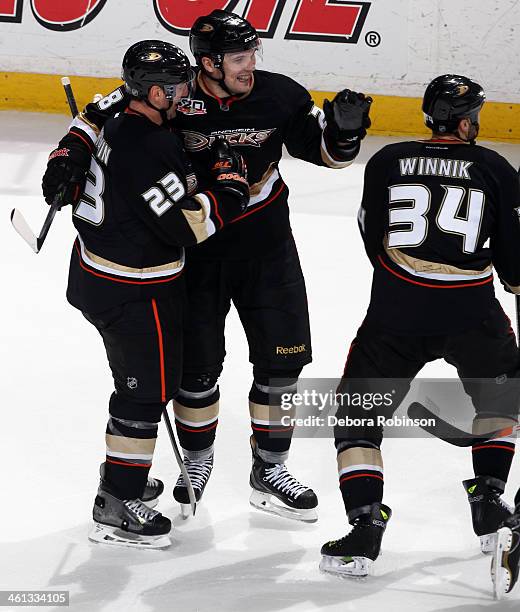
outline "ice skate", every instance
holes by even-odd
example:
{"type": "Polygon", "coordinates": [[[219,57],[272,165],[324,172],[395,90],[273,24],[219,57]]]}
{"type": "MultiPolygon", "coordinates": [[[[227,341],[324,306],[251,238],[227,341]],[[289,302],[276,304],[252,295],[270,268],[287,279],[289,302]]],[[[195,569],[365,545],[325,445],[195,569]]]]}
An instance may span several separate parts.
{"type": "Polygon", "coordinates": [[[500,600],[503,596],[511,591],[518,580],[520,561],[520,506],[518,506],[515,514],[505,520],[503,525],[498,529],[495,548],[491,565],[491,575],[493,583],[494,597],[500,600]]]}
{"type": "Polygon", "coordinates": [[[291,475],[284,463],[266,463],[258,455],[255,449],[253,449],[253,463],[250,475],[250,485],[253,489],[250,498],[250,504],[254,507],[269,513],[275,514],[282,517],[305,522],[316,522],[318,517],[316,509],[318,504],[317,498],[313,490],[303,485],[291,475]]]}
{"type": "Polygon", "coordinates": [[[124,500],[117,498],[111,491],[108,485],[102,482],[98,490],[93,509],[94,526],[89,535],[90,541],[113,545],[155,549],[168,547],[171,543],[168,535],[171,529],[171,521],[146,505],[140,499],[124,500]]]}
{"type": "MultiPolygon", "coordinates": [[[[210,476],[213,468],[213,452],[209,456],[203,459],[191,459],[185,455],[184,459],[184,463],[192,484],[196,500],[199,503],[210,476]]],[[[178,478],[173,491],[173,497],[181,505],[181,515],[186,520],[192,513],[187,487],[181,474],[178,478]]]]}
{"type": "MultiPolygon", "coordinates": [[[[148,507],[153,508],[158,504],[158,499],[164,490],[164,485],[162,481],[156,478],[148,476],[147,482],[141,499],[148,507]]],[[[103,462],[100,466],[100,476],[102,482],[105,476],[105,463],[103,462]]]]}
{"type": "Polygon", "coordinates": [[[349,520],[353,526],[352,530],[345,536],[338,540],[327,542],[321,549],[322,558],[319,566],[321,571],[344,577],[353,577],[362,578],[370,574],[374,562],[380,554],[381,542],[385,530],[392,513],[390,507],[378,502],[354,510],[349,513],[349,520]]]}
{"type": "Polygon", "coordinates": [[[505,483],[493,477],[481,476],[463,481],[464,487],[468,495],[468,499],[471,509],[474,533],[479,536],[481,549],[484,554],[492,553],[495,549],[497,536],[496,532],[500,525],[512,514],[513,510],[501,497],[505,487],[505,483]]]}

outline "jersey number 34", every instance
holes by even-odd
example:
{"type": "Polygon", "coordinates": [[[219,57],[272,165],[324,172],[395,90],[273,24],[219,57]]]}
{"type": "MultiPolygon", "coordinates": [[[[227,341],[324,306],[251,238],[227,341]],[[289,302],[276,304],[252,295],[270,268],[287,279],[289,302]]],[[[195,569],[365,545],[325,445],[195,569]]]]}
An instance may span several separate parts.
{"type": "MultiPolygon", "coordinates": [[[[409,203],[409,206],[390,207],[389,218],[388,247],[395,248],[419,246],[427,239],[429,224],[427,216],[431,206],[432,195],[430,191],[425,185],[415,184],[392,185],[389,189],[389,204],[409,203]],[[407,229],[390,229],[394,226],[408,225],[407,229]]],[[[445,193],[435,219],[437,227],[443,232],[462,236],[462,250],[466,253],[472,253],[476,251],[481,226],[485,201],[485,195],[481,190],[467,189],[463,187],[442,185],[445,193]],[[466,212],[465,216],[459,216],[459,211],[467,198],[466,212]]]]}

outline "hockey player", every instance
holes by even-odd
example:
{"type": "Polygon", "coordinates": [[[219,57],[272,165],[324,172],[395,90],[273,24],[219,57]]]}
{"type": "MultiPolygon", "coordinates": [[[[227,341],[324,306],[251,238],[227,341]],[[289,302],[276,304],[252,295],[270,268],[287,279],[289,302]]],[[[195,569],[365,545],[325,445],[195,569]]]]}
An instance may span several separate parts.
{"type": "MultiPolygon", "coordinates": [[[[316,520],[317,495],[291,475],[285,466],[293,429],[280,427],[281,412],[275,397],[293,388],[304,365],[312,361],[305,285],[289,221],[288,189],[278,169],[283,144],[291,155],[320,166],[343,168],[353,163],[369,125],[370,98],[345,89],[324,106],[325,114],[314,106],[308,91],[288,77],[254,68],[261,45],[256,31],[247,20],[227,11],[217,10],[196,20],[190,32],[190,45],[198,67],[195,93],[190,100],[181,101],[175,121],[202,184],[212,179],[208,170],[211,143],[221,136],[241,151],[248,165],[251,198],[247,211],[220,234],[187,254],[186,279],[190,308],[185,326],[184,369],[180,392],[174,403],[177,430],[198,500],[201,496],[213,468],[213,449],[219,409],[218,381],[225,356],[224,325],[232,301],[236,307],[248,339],[250,360],[253,364],[253,381],[249,395],[252,435],[253,464],[250,477],[252,506],[305,522],[316,520]]],[[[82,118],[100,128],[110,111],[99,104],[89,104],[82,118]]],[[[174,488],[174,498],[183,505],[188,503],[187,491],[181,476],[174,488]]],[[[111,98],[123,98],[124,92],[116,89],[111,98]]]]}
{"type": "MultiPolygon", "coordinates": [[[[372,157],[366,167],[359,224],[368,256],[374,268],[372,290],[367,315],[352,343],[338,392],[396,391],[393,403],[382,416],[391,416],[408,390],[413,379],[426,363],[441,358],[455,366],[476,411],[473,427],[475,435],[515,424],[518,412],[518,355],[514,332],[494,294],[492,265],[511,292],[520,293],[520,226],[516,208],[520,203],[519,185],[514,169],[499,154],[475,144],[479,126],[479,113],[485,98],[482,87],[465,76],[443,75],[433,80],[426,89],[423,102],[426,124],[432,131],[432,139],[387,145],[372,157]]],[[[383,535],[392,512],[383,502],[382,426],[368,427],[338,427],[335,431],[340,488],[349,522],[353,527],[349,534],[322,547],[321,569],[335,574],[365,576],[379,553],[383,535]]],[[[511,511],[501,499],[514,453],[514,438],[479,442],[473,449],[474,477],[463,482],[471,508],[473,528],[485,553],[493,550],[494,533],[511,511]]],[[[372,416],[340,405],[339,416],[372,416]]]]}
{"type": "MultiPolygon", "coordinates": [[[[96,142],[89,140],[87,131],[73,128],[52,154],[44,183],[48,188],[49,179],[70,168],[69,156],[86,144],[92,152],[86,186],[74,203],[73,222],[79,233],[72,250],[67,298],[99,332],[103,340],[115,385],[109,404],[109,417],[106,433],[106,462],[102,467],[100,484],[93,508],[94,528],[89,537],[94,541],[148,548],[159,548],[169,545],[170,520],[143,503],[143,499],[157,497],[163,485],[152,479],[146,486],[161,415],[167,403],[177,393],[182,367],[182,329],[185,299],[183,247],[201,242],[242,213],[249,199],[249,189],[243,159],[221,140],[213,148],[212,178],[205,191],[198,190],[195,176],[186,159],[181,140],[166,123],[174,114],[179,100],[188,96],[194,75],[186,55],[173,44],[147,39],[132,45],[124,55],[122,76],[128,97],[126,110],[107,121],[96,142]]],[[[66,181],[59,190],[65,204],[76,196],[66,181]]],[[[107,97],[100,103],[108,108],[113,100],[107,97]]]]}
{"type": "MultiPolygon", "coordinates": [[[[322,112],[314,106],[307,91],[288,77],[256,69],[256,59],[262,48],[257,32],[249,22],[230,12],[216,10],[197,19],[190,31],[190,48],[198,65],[197,87],[193,99],[179,108],[177,124],[184,135],[185,145],[202,180],[208,179],[206,167],[210,145],[216,136],[223,136],[243,153],[250,173],[251,199],[247,212],[221,236],[207,244],[203,251],[191,253],[187,279],[191,313],[186,324],[185,364],[181,390],[174,404],[178,435],[193,474],[201,476],[200,495],[213,466],[213,447],[217,425],[219,393],[217,384],[225,356],[224,329],[226,316],[233,301],[248,339],[250,360],[253,365],[253,382],[249,393],[253,462],[250,476],[251,504],[259,509],[297,520],[316,521],[317,497],[313,491],[299,482],[285,467],[293,430],[281,427],[277,396],[293,388],[304,365],[312,360],[305,284],[289,222],[288,191],[278,169],[283,144],[292,156],[317,164],[337,168],[347,167],[356,156],[368,122],[369,101],[363,95],[344,91],[329,106],[329,127],[325,128],[322,112]],[[285,434],[275,438],[273,432],[285,434]]],[[[174,490],[174,497],[183,505],[189,500],[181,477],[174,490]]]]}
{"type": "Polygon", "coordinates": [[[500,600],[503,595],[510,592],[513,588],[518,580],[520,567],[520,488],[516,494],[515,501],[516,506],[515,512],[512,516],[507,518],[501,526],[498,531],[494,554],[491,566],[491,572],[495,597],[500,600]]]}

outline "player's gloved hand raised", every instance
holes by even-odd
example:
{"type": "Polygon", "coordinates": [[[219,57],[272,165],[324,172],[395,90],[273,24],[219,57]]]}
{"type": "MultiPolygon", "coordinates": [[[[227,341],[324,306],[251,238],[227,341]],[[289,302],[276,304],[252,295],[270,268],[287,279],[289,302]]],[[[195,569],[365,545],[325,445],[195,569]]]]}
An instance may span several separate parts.
{"type": "Polygon", "coordinates": [[[332,142],[339,148],[351,148],[360,142],[366,135],[366,130],[370,127],[371,123],[369,115],[370,107],[373,101],[371,97],[366,96],[362,93],[355,92],[348,89],[344,89],[336,94],[332,102],[326,99],[323,105],[323,109],[327,123],[325,134],[328,140],[332,142]]]}
{"type": "Polygon", "coordinates": [[[76,203],[84,188],[87,170],[90,166],[91,154],[89,147],[78,137],[69,132],[60,142],[57,148],[51,152],[45,173],[42,179],[42,189],[45,200],[50,206],[57,195],[60,200],[60,208],[65,205],[76,203]]]}
{"type": "Polygon", "coordinates": [[[242,210],[246,209],[250,199],[249,186],[247,179],[247,166],[242,156],[235,150],[231,146],[225,139],[217,138],[212,144],[210,149],[212,157],[211,168],[212,175],[215,179],[217,188],[224,190],[238,198],[242,210]]]}

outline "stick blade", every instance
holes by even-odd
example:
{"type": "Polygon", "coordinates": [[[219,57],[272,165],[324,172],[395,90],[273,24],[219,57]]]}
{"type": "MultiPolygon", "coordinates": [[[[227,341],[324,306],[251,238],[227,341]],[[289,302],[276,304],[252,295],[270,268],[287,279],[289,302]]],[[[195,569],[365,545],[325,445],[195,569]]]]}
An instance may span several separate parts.
{"type": "Polygon", "coordinates": [[[413,402],[409,407],[407,412],[409,417],[413,419],[420,419],[423,421],[419,426],[426,432],[438,438],[455,446],[462,447],[468,447],[473,445],[475,438],[471,433],[465,432],[445,421],[439,415],[439,410],[433,401],[427,398],[427,402],[435,409],[435,412],[419,402],[413,402]]]}
{"type": "Polygon", "coordinates": [[[26,242],[32,249],[35,253],[39,252],[38,240],[36,236],[27,223],[24,217],[21,212],[14,208],[11,213],[11,222],[14,228],[17,232],[26,242]]]}
{"type": "Polygon", "coordinates": [[[413,419],[419,419],[428,418],[430,415],[429,411],[423,405],[418,402],[412,402],[408,408],[407,412],[409,417],[413,419]]]}

